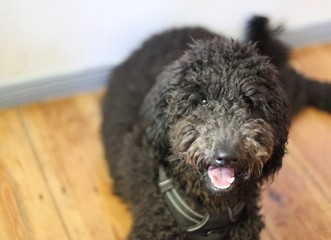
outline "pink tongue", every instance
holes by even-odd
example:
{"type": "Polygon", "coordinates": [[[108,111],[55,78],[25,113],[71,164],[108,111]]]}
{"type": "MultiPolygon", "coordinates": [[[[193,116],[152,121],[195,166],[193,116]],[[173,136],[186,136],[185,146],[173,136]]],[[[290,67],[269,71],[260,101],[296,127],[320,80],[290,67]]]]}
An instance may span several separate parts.
{"type": "Polygon", "coordinates": [[[221,167],[217,168],[209,167],[208,170],[208,175],[211,180],[213,184],[216,188],[224,189],[229,188],[231,184],[234,180],[234,169],[229,167],[221,167]]]}

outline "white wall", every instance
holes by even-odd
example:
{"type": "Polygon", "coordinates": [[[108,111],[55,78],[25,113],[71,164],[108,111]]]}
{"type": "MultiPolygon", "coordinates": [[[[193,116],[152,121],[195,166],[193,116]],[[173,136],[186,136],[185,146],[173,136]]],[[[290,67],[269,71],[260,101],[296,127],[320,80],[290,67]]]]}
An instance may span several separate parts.
{"type": "Polygon", "coordinates": [[[138,1],[132,0],[32,0],[28,1],[12,0],[0,0],[0,87],[45,77],[116,64],[120,61],[145,38],[153,33],[169,27],[189,25],[202,25],[219,32],[228,34],[235,38],[240,37],[244,24],[248,17],[255,13],[266,14],[276,22],[287,22],[287,28],[294,29],[320,22],[330,21],[331,17],[331,1],[325,0],[317,0],[313,1],[303,0],[206,0],[202,1],[190,0],[142,0],[138,1]]]}

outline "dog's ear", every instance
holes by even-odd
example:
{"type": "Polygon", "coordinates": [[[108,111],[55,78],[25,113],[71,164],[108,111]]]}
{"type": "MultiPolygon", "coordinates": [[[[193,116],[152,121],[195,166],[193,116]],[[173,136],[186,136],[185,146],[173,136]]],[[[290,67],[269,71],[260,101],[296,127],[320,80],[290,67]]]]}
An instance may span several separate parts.
{"type": "Polygon", "coordinates": [[[144,122],[143,123],[145,127],[146,135],[148,143],[154,146],[155,149],[162,155],[169,151],[169,139],[168,134],[169,126],[166,113],[170,97],[171,97],[171,92],[173,88],[171,82],[172,77],[166,71],[158,76],[158,80],[154,86],[147,95],[143,102],[143,106],[140,113],[144,122]]]}
{"type": "Polygon", "coordinates": [[[285,152],[285,146],[282,144],[278,144],[280,145],[275,146],[271,157],[265,164],[262,171],[262,181],[266,181],[270,179],[272,180],[274,176],[282,166],[282,160],[284,156],[285,152]]]}
{"type": "MultiPolygon", "coordinates": [[[[274,176],[282,166],[282,161],[284,156],[286,152],[286,147],[288,138],[288,134],[290,123],[288,111],[288,103],[285,95],[283,95],[282,101],[277,101],[279,102],[278,107],[273,108],[276,109],[273,113],[278,113],[277,116],[272,125],[276,126],[275,133],[276,137],[278,141],[276,143],[274,147],[273,152],[269,160],[265,164],[262,170],[262,179],[263,181],[271,179],[272,180],[274,176]]],[[[281,96],[281,94],[278,95],[281,96]]]]}

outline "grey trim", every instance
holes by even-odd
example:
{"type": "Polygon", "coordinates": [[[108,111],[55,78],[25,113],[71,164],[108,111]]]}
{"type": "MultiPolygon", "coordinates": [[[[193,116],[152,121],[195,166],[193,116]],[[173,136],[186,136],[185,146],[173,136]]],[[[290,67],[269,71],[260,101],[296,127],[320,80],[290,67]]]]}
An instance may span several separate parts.
{"type": "Polygon", "coordinates": [[[76,93],[84,91],[91,91],[96,90],[104,86],[110,74],[112,67],[98,67],[100,68],[91,69],[69,74],[65,74],[41,79],[33,80],[21,83],[0,87],[0,108],[8,107],[35,102],[37,101],[59,97],[63,97],[70,96],[76,93]]]}
{"type": "MultiPolygon", "coordinates": [[[[57,97],[69,96],[82,91],[92,91],[104,86],[112,67],[102,67],[59,76],[54,76],[42,79],[33,80],[7,86],[0,87],[0,107],[6,107],[20,105],[57,97]]],[[[331,21],[317,24],[294,30],[286,31],[281,34],[280,38],[290,46],[294,47],[331,41],[331,21]]]]}
{"type": "Polygon", "coordinates": [[[210,215],[207,215],[203,218],[205,219],[200,220],[202,221],[197,224],[188,228],[187,227],[187,232],[193,232],[198,230],[202,228],[206,225],[210,218],[210,215]]]}
{"type": "MultiPolygon", "coordinates": [[[[322,43],[331,41],[331,21],[327,21],[329,22],[318,23],[320,24],[315,24],[301,28],[293,30],[286,30],[281,34],[280,39],[288,44],[289,46],[294,47],[300,47],[306,45],[322,43]]],[[[285,26],[285,30],[286,28],[286,24],[284,24],[285,26]]]]}
{"type": "Polygon", "coordinates": [[[161,192],[164,194],[166,203],[168,204],[169,209],[173,214],[175,218],[188,232],[192,232],[200,229],[206,225],[210,218],[209,213],[205,216],[195,211],[185,202],[174,188],[172,184],[172,180],[167,177],[164,168],[160,164],[159,169],[159,180],[158,184],[161,192]]]}
{"type": "Polygon", "coordinates": [[[196,212],[186,204],[180,196],[179,196],[178,192],[173,189],[172,188],[172,192],[175,197],[185,209],[196,217],[199,218],[203,219],[204,217],[204,216],[196,212]]]}
{"type": "Polygon", "coordinates": [[[167,198],[168,198],[171,204],[176,210],[179,213],[188,220],[197,224],[199,223],[199,220],[196,219],[187,214],[176,201],[174,196],[172,195],[174,191],[174,189],[170,189],[172,190],[168,191],[165,193],[167,198]]]}

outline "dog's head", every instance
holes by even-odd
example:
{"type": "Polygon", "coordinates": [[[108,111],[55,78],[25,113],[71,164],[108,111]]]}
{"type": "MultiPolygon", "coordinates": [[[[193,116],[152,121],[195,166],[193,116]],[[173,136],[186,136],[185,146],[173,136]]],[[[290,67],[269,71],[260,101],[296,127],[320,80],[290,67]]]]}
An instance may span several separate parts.
{"type": "Polygon", "coordinates": [[[146,117],[147,133],[150,143],[154,145],[155,149],[167,164],[173,167],[173,178],[182,183],[189,191],[204,192],[210,194],[224,194],[237,189],[244,181],[251,180],[261,183],[270,177],[280,168],[287,140],[289,122],[287,100],[277,78],[277,72],[267,58],[258,55],[253,45],[222,39],[215,39],[205,42],[195,42],[183,56],[168,67],[159,77],[158,81],[145,100],[143,113],[146,117]]]}

